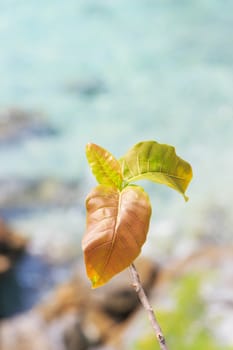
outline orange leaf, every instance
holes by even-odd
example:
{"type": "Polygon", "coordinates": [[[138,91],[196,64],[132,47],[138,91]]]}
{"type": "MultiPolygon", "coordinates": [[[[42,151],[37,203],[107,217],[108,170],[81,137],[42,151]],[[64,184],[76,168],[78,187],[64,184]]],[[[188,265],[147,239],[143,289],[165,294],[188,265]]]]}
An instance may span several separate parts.
{"type": "Polygon", "coordinates": [[[149,227],[151,212],[151,208],[149,198],[142,188],[138,186],[130,185],[120,191],[114,187],[105,185],[99,185],[89,194],[86,200],[87,216],[87,225],[85,234],[82,243],[87,273],[92,283],[93,288],[101,286],[114,276],[129,266],[135,259],[140,254],[141,248],[145,241],[149,227]]]}

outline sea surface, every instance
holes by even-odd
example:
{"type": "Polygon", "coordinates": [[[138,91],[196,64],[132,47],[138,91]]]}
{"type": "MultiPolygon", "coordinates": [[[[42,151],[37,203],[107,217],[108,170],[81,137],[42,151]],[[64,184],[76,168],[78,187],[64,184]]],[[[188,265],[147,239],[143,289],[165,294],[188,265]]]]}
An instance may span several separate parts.
{"type": "Polygon", "coordinates": [[[70,254],[80,252],[80,240],[85,228],[85,197],[95,183],[85,158],[85,145],[89,142],[94,142],[109,150],[118,158],[138,141],[151,140],[174,145],[178,154],[192,164],[194,177],[187,194],[191,199],[186,203],[178,193],[162,186],[142,183],[151,196],[153,211],[149,242],[145,248],[149,254],[161,256],[174,250],[174,243],[177,247],[176,254],[187,253],[195,243],[196,238],[205,240],[230,241],[232,236],[232,223],[233,188],[232,183],[233,161],[233,2],[229,0],[133,0],[40,0],[0,0],[0,123],[4,121],[6,110],[12,109],[29,113],[29,122],[36,114],[43,125],[41,133],[36,128],[20,129],[21,122],[14,119],[10,128],[17,124],[16,131],[0,143],[0,179],[4,184],[4,196],[8,196],[7,183],[25,183],[48,178],[63,182],[77,182],[80,186],[77,201],[69,205],[48,207],[43,204],[34,210],[2,211],[0,215],[6,217],[14,228],[33,238],[32,251],[38,252],[46,250],[58,255],[67,249],[70,254]],[[48,132],[43,132],[44,125],[48,125],[48,132]]]}

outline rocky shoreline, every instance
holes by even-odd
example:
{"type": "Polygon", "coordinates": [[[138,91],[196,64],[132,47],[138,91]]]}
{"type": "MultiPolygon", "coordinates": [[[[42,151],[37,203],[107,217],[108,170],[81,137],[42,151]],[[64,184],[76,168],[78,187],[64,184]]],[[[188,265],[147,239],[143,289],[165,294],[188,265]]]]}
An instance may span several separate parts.
{"type": "MultiPolygon", "coordinates": [[[[84,265],[81,261],[77,261],[73,266],[73,276],[70,281],[65,282],[53,290],[45,301],[36,305],[30,310],[14,316],[10,311],[9,318],[1,314],[2,319],[0,326],[0,339],[1,349],[8,350],[23,349],[21,350],[31,349],[32,350],[41,348],[43,343],[43,350],[56,349],[85,349],[105,343],[112,334],[113,329],[121,325],[137,310],[139,303],[136,295],[130,284],[128,271],[125,271],[114,278],[110,283],[98,290],[94,291],[90,288],[90,284],[86,277],[84,265]]],[[[18,263],[17,257],[20,251],[21,255],[26,253],[27,247],[27,240],[20,240],[20,236],[12,232],[5,223],[1,220],[0,251],[0,282],[1,286],[9,282],[9,274],[18,263]],[[2,278],[8,274],[8,279],[2,278]]],[[[141,275],[143,286],[148,293],[155,281],[159,270],[157,265],[146,259],[140,259],[137,263],[141,275]]],[[[14,289],[14,297],[17,302],[17,289],[14,289]]],[[[12,301],[10,294],[9,297],[12,301]]]]}
{"type": "MultiPolygon", "coordinates": [[[[123,349],[126,344],[135,337],[135,331],[141,323],[143,309],[141,308],[134,290],[131,285],[128,271],[126,270],[114,278],[106,285],[96,290],[92,290],[86,276],[83,262],[78,259],[72,266],[72,277],[51,290],[43,300],[36,304],[29,310],[8,318],[4,317],[0,323],[0,348],[6,350],[56,350],[119,349],[123,349]]],[[[233,247],[206,246],[194,252],[188,257],[168,262],[162,267],[153,261],[145,258],[138,259],[136,263],[143,285],[153,304],[157,302],[167,294],[171,284],[189,271],[214,271],[218,272],[233,264],[233,247]]],[[[11,270],[19,262],[18,258],[28,250],[27,240],[12,232],[1,220],[0,241],[0,282],[2,287],[4,282],[2,276],[11,270]]],[[[228,296],[233,280],[232,272],[228,271],[227,280],[221,282],[222,289],[228,288],[228,296]]],[[[227,301],[222,297],[223,305],[227,301]]]]}

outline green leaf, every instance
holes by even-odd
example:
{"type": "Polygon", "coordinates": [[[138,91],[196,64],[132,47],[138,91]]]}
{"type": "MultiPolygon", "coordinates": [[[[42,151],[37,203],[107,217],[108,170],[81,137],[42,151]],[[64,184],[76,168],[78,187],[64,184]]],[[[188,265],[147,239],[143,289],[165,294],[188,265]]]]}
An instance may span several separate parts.
{"type": "Polygon", "coordinates": [[[140,186],[130,185],[120,191],[114,187],[103,185],[99,185],[89,194],[86,200],[87,218],[87,222],[86,231],[83,238],[82,243],[87,274],[92,283],[92,287],[95,288],[104,284],[114,276],[129,266],[135,259],[140,254],[141,248],[145,241],[149,227],[151,212],[150,202],[148,196],[140,186]]]}
{"type": "Polygon", "coordinates": [[[94,175],[99,183],[116,187],[121,190],[123,180],[120,163],[116,160],[112,154],[103,148],[97,145],[92,143],[88,143],[86,147],[86,155],[90,166],[94,175]]]}
{"type": "Polygon", "coordinates": [[[138,180],[145,179],[162,184],[166,185],[176,190],[182,194],[187,201],[189,199],[185,196],[185,192],[192,178],[192,169],[189,163],[188,163],[176,155],[175,148],[169,145],[164,144],[160,144],[154,141],[144,141],[146,142],[141,142],[132,147],[120,160],[124,180],[128,182],[134,182],[138,180]]]}

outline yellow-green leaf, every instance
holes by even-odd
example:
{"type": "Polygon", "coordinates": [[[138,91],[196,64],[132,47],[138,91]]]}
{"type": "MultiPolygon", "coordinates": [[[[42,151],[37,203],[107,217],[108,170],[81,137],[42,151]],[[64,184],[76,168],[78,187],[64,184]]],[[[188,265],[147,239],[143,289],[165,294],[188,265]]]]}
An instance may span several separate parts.
{"type": "Polygon", "coordinates": [[[99,185],[89,194],[86,200],[87,220],[86,231],[83,238],[82,245],[87,273],[92,283],[92,287],[95,288],[104,284],[114,276],[129,266],[139,254],[144,243],[148,232],[151,213],[151,208],[148,196],[141,187],[132,185],[128,186],[121,191],[111,186],[99,185]]]}
{"type": "Polygon", "coordinates": [[[178,156],[176,155],[175,148],[172,146],[164,144],[160,144],[154,141],[144,141],[146,142],[141,142],[132,147],[120,161],[124,180],[128,182],[133,182],[138,180],[145,179],[162,184],[166,185],[176,190],[182,194],[187,201],[189,199],[185,196],[185,192],[192,178],[192,169],[190,164],[178,156]]]}
{"type": "Polygon", "coordinates": [[[97,145],[92,143],[88,143],[86,147],[86,155],[91,168],[93,173],[100,184],[110,185],[121,189],[122,184],[123,180],[120,163],[115,159],[113,155],[105,149],[97,145]]]}

